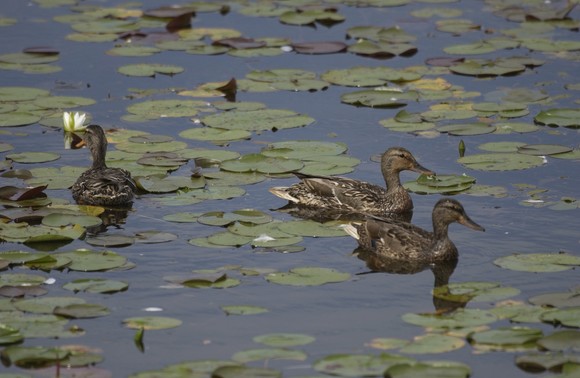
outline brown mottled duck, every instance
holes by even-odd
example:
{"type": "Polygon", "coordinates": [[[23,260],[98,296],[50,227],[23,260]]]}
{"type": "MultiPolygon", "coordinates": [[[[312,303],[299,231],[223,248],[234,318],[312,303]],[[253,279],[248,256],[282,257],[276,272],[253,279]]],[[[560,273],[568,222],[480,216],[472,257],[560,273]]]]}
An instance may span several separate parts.
{"type": "Polygon", "coordinates": [[[471,220],[460,203],[456,200],[448,198],[443,198],[436,203],[432,213],[433,233],[409,223],[400,222],[388,219],[382,219],[374,217],[368,217],[365,221],[348,224],[344,228],[346,232],[357,240],[360,247],[388,257],[395,260],[414,262],[432,262],[452,260],[457,259],[458,255],[457,248],[448,236],[448,228],[451,223],[456,222],[478,231],[485,231],[483,227],[471,220]]]}
{"type": "Polygon", "coordinates": [[[83,139],[91,153],[93,161],[92,167],[83,173],[77,180],[71,189],[73,197],[78,204],[95,205],[109,207],[130,207],[133,199],[136,186],[129,172],[123,169],[106,167],[105,159],[107,148],[107,140],[103,129],[98,125],[91,125],[86,128],[83,139]]]}
{"type": "Polygon", "coordinates": [[[386,184],[386,188],[366,182],[343,177],[306,175],[298,173],[296,175],[301,181],[289,187],[273,187],[269,191],[279,197],[300,205],[315,208],[324,208],[337,211],[356,212],[380,216],[389,213],[403,213],[413,210],[413,203],[409,194],[401,184],[399,176],[400,171],[409,170],[429,175],[435,174],[418,163],[414,157],[407,149],[400,147],[392,147],[382,154],[381,161],[381,170],[386,184]]]}

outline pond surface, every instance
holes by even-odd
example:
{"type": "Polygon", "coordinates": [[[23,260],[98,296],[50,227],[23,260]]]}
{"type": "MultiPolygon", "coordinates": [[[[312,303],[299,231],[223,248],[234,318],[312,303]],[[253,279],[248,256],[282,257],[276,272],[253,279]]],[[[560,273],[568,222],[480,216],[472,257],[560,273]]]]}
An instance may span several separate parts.
{"type": "MultiPolygon", "coordinates": [[[[149,56],[112,56],[108,50],[132,44],[152,46],[167,36],[163,26],[166,21],[150,20],[140,28],[147,35],[101,42],[73,41],[74,23],[58,22],[54,17],[81,14],[100,8],[134,9],[128,20],[140,21],[140,11],[162,6],[161,2],[84,1],[79,3],[32,1],[4,0],[0,8],[0,55],[0,95],[3,87],[33,87],[49,91],[51,96],[72,96],[94,99],[94,105],[25,110],[42,115],[40,121],[18,127],[0,127],[0,141],[13,147],[0,155],[41,151],[59,154],[59,160],[34,164],[12,163],[12,169],[87,167],[91,163],[87,149],[64,150],[59,120],[63,111],[83,111],[106,129],[126,129],[167,136],[186,143],[186,147],[233,151],[243,155],[257,153],[272,142],[307,140],[346,144],[348,156],[361,160],[347,176],[382,185],[379,165],[370,159],[393,145],[408,148],[422,165],[442,175],[472,175],[478,184],[503,188],[502,195],[456,194],[471,218],[486,229],[485,234],[452,224],[449,232],[461,255],[449,283],[492,282],[520,290],[508,299],[523,303],[540,294],[578,290],[578,269],[555,272],[531,272],[500,268],[494,260],[515,254],[565,252],[580,257],[578,228],[579,160],[546,156],[544,164],[530,169],[472,170],[458,162],[460,140],[466,145],[466,157],[485,152],[477,147],[488,142],[517,142],[534,145],[555,144],[577,150],[580,140],[577,127],[541,126],[528,132],[452,135],[434,130],[414,133],[395,131],[382,126],[379,121],[395,117],[401,110],[419,114],[439,104],[509,103],[510,90],[521,89],[518,95],[543,93],[543,99],[523,103],[527,111],[513,117],[491,112],[460,120],[447,112],[434,126],[479,122],[495,125],[512,121],[534,127],[534,116],[549,109],[579,109],[578,46],[560,47],[548,52],[527,47],[520,31],[505,48],[479,54],[447,54],[445,48],[505,36],[505,30],[523,27],[524,21],[507,19],[494,1],[415,2],[395,7],[354,7],[338,0],[325,3],[345,20],[333,25],[298,26],[281,23],[277,16],[258,17],[241,14],[244,2],[230,2],[230,12],[196,12],[191,28],[232,28],[247,38],[284,37],[293,43],[327,41],[355,44],[355,38],[346,38],[354,26],[398,27],[416,38],[408,55],[377,58],[346,52],[323,54],[282,53],[277,55],[240,57],[230,54],[208,55],[164,50],[149,56]],[[305,127],[250,132],[251,138],[220,145],[179,136],[182,131],[202,127],[196,120],[206,115],[141,119],[127,113],[128,106],[151,100],[197,100],[213,103],[223,98],[177,96],[175,92],[194,89],[205,83],[226,82],[232,78],[238,80],[237,102],[261,102],[269,109],[286,109],[315,119],[305,127]],[[304,91],[277,90],[269,92],[243,90],[243,80],[250,72],[280,69],[301,69],[317,74],[356,67],[414,68],[426,79],[439,79],[470,95],[428,97],[425,93],[401,107],[366,107],[341,103],[341,96],[363,89],[329,83],[324,90],[304,91]],[[543,64],[526,66],[524,70],[501,76],[456,75],[444,67],[425,65],[428,59],[438,57],[490,60],[515,56],[541,60],[543,64]],[[33,73],[6,63],[6,55],[41,45],[58,51],[57,72],[33,73]],[[183,73],[146,77],[119,74],[119,67],[139,63],[153,63],[183,67],[183,73]],[[455,34],[438,30],[438,22],[463,18],[478,26],[455,34]],[[425,10],[436,14],[422,17],[425,10]]],[[[94,272],[67,270],[32,271],[16,264],[1,274],[31,273],[54,279],[45,297],[76,297],[108,307],[110,315],[69,321],[86,332],[71,338],[25,337],[21,347],[80,345],[96,350],[104,360],[74,376],[126,376],[189,361],[233,359],[248,366],[268,368],[287,377],[328,376],[316,361],[338,354],[379,356],[382,352],[402,355],[418,360],[450,360],[469,365],[472,377],[527,377],[532,375],[516,365],[515,358],[542,349],[537,345],[497,346],[491,352],[466,343],[468,330],[458,329],[456,337],[466,345],[447,351],[432,350],[424,353],[379,349],[372,341],[379,338],[413,339],[434,332],[402,320],[404,314],[434,313],[434,274],[428,269],[415,274],[371,273],[365,262],[353,255],[357,243],[348,236],[304,237],[297,252],[245,246],[213,248],[193,245],[188,241],[225,230],[195,222],[173,223],[163,217],[182,212],[200,213],[254,209],[281,221],[293,221],[292,216],[275,210],[286,203],[269,192],[269,187],[290,185],[298,179],[286,174],[242,187],[246,193],[235,198],[180,205],[175,201],[158,201],[175,193],[139,195],[124,224],[99,234],[132,236],[150,230],[175,234],[177,239],[161,243],[133,243],[128,246],[98,247],[81,238],[64,245],[0,243],[0,251],[63,252],[83,248],[114,251],[135,265],[132,269],[94,272]],[[287,347],[305,354],[295,359],[243,358],[242,351],[271,348],[253,340],[256,336],[273,333],[307,334],[316,340],[308,344],[287,347]],[[330,268],[350,275],[346,281],[315,286],[279,285],[264,279],[269,272],[285,272],[298,267],[330,268]],[[168,277],[192,275],[192,271],[224,268],[227,276],[240,280],[239,286],[224,288],[189,288],[168,281],[168,277]],[[62,287],[69,282],[90,277],[128,282],[128,290],[111,294],[75,293],[62,287]],[[123,326],[125,318],[163,315],[183,322],[176,328],[144,331],[141,348],[134,341],[135,330],[123,326]],[[245,315],[227,314],[222,306],[259,306],[268,312],[245,315]],[[244,275],[239,266],[252,271],[244,275]]],[[[530,29],[529,34],[555,41],[577,41],[579,10],[573,8],[564,21],[541,22],[547,30],[530,29]]],[[[431,230],[431,211],[440,194],[412,194],[415,207],[413,223],[431,230]]],[[[488,329],[517,326],[539,329],[547,336],[560,329],[541,321],[519,323],[499,318],[488,329]]],[[[55,366],[39,371],[7,364],[2,372],[36,376],[57,376],[55,366]]],[[[491,310],[507,298],[493,297],[463,304],[468,309],[491,310]]],[[[54,204],[73,201],[68,190],[50,188],[45,191],[54,204]]],[[[192,158],[170,176],[189,177],[196,164],[192,158]]],[[[291,11],[305,2],[271,2],[291,11]]],[[[26,186],[22,180],[3,178],[0,185],[26,186]]],[[[530,13],[543,3],[533,1],[520,5],[530,13]]],[[[564,9],[567,2],[556,1],[546,5],[548,9],[564,9]]],[[[403,172],[402,182],[415,181],[416,173],[403,172]]],[[[408,88],[412,83],[384,83],[389,87],[408,88]]],[[[219,167],[202,168],[202,174],[219,171],[219,167]]],[[[345,376],[361,376],[355,373],[333,372],[345,376]]],[[[0,105],[13,104],[0,96],[0,105]]],[[[108,151],[116,150],[114,136],[108,151]]]]}

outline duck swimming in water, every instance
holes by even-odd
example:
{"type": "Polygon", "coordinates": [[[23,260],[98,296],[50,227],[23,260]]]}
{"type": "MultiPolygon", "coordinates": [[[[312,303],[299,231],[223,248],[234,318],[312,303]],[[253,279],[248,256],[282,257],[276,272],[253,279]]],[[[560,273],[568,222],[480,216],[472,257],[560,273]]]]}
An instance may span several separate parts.
{"type": "Polygon", "coordinates": [[[344,226],[345,231],[357,240],[360,247],[390,258],[394,260],[414,262],[432,262],[454,260],[458,258],[457,248],[448,236],[448,227],[451,223],[456,222],[478,231],[485,231],[483,227],[471,220],[460,203],[456,200],[448,198],[443,198],[436,203],[432,213],[433,233],[409,223],[399,222],[393,220],[368,217],[365,221],[352,223],[344,226]]]}
{"type": "Polygon", "coordinates": [[[413,210],[412,199],[400,182],[399,173],[405,170],[409,170],[429,175],[435,174],[418,163],[414,157],[407,149],[400,147],[392,147],[382,154],[381,161],[381,170],[386,184],[386,188],[365,182],[343,177],[325,176],[318,176],[294,173],[302,181],[289,187],[273,187],[269,191],[279,197],[302,206],[318,208],[325,208],[336,211],[357,212],[379,216],[383,216],[388,213],[403,213],[413,210]]]}
{"type": "Polygon", "coordinates": [[[77,203],[87,205],[96,205],[110,207],[130,207],[136,190],[136,185],[128,171],[118,168],[110,168],[106,166],[105,159],[107,148],[107,140],[103,129],[98,125],[91,125],[86,128],[84,138],[86,144],[91,153],[93,161],[92,167],[83,173],[77,180],[71,189],[73,197],[77,203]]]}

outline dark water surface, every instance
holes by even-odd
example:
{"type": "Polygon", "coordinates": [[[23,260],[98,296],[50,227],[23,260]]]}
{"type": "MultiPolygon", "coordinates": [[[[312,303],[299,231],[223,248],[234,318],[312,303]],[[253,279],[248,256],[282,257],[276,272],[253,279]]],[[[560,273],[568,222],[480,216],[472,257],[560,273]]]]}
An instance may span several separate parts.
{"type": "MultiPolygon", "coordinates": [[[[402,322],[401,315],[410,312],[432,312],[434,308],[431,291],[435,279],[429,270],[413,275],[369,274],[364,262],[351,255],[357,244],[350,237],[304,238],[305,252],[289,254],[254,252],[248,247],[237,249],[205,249],[187,244],[190,238],[212,234],[217,229],[199,224],[179,224],[162,221],[164,215],[182,211],[230,211],[247,207],[270,213],[275,219],[291,219],[288,215],[269,211],[285,204],[268,192],[268,187],[292,184],[296,179],[276,179],[245,187],[247,195],[229,201],[210,201],[186,207],[163,207],[150,200],[155,195],[144,195],[136,201],[122,232],[129,234],[150,229],[173,232],[180,238],[166,244],[137,244],[124,248],[111,248],[137,265],[130,271],[94,274],[99,277],[129,281],[129,291],[112,295],[81,295],[88,301],[110,307],[111,314],[102,318],[72,321],[87,331],[85,336],[69,340],[27,339],[24,346],[79,344],[101,349],[105,359],[98,367],[109,370],[115,378],[188,360],[229,358],[238,351],[262,347],[251,340],[254,336],[276,332],[306,333],[317,338],[314,343],[298,348],[308,353],[308,361],[269,361],[266,366],[282,370],[286,377],[313,376],[312,362],[335,353],[381,353],[364,345],[376,337],[412,338],[424,334],[424,329],[402,322]],[[178,288],[170,287],[162,277],[237,264],[245,267],[270,268],[282,271],[301,266],[329,267],[352,274],[352,279],[344,283],[302,288],[269,284],[261,277],[244,278],[242,285],[226,290],[178,288]],[[139,352],[133,343],[134,330],[124,328],[120,322],[129,316],[163,315],[183,320],[183,324],[175,329],[145,332],[145,353],[139,352]],[[240,304],[268,307],[269,313],[252,316],[226,316],[219,306],[240,304]],[[162,307],[163,313],[147,313],[147,307],[162,307]]],[[[201,83],[241,78],[253,70],[292,68],[312,70],[320,74],[328,70],[358,66],[378,66],[403,67],[423,64],[426,58],[445,55],[442,48],[454,43],[466,43],[486,37],[481,31],[457,37],[435,31],[433,19],[420,20],[410,15],[410,11],[430,6],[443,6],[461,9],[464,17],[491,31],[518,26],[493,15],[483,2],[473,0],[441,5],[417,3],[398,8],[368,8],[338,7],[347,21],[326,29],[281,25],[276,18],[251,18],[232,12],[224,16],[213,13],[199,13],[193,21],[193,27],[227,27],[239,30],[247,37],[290,37],[294,42],[329,40],[344,41],[347,28],[360,25],[399,26],[417,37],[418,53],[412,57],[377,60],[346,53],[327,55],[299,55],[291,53],[275,57],[241,58],[166,52],[143,58],[113,57],[105,54],[115,43],[77,43],[64,39],[71,31],[69,25],[52,21],[52,17],[71,12],[67,7],[41,8],[36,3],[17,0],[3,0],[0,4],[0,16],[18,18],[18,24],[0,29],[0,53],[13,53],[32,46],[52,46],[60,51],[61,73],[38,75],[0,70],[0,86],[32,86],[49,90],[54,94],[95,98],[96,104],[81,110],[90,112],[94,121],[106,128],[119,127],[172,136],[192,147],[216,148],[212,144],[182,139],[177,133],[193,126],[187,118],[163,119],[136,125],[120,119],[133,101],[125,99],[129,88],[195,87],[201,83]],[[172,77],[138,78],[122,76],[115,70],[126,63],[155,62],[183,66],[186,72],[172,77]]],[[[327,91],[313,92],[238,93],[237,101],[262,101],[270,108],[292,110],[316,118],[316,123],[308,127],[255,134],[250,141],[233,142],[226,148],[243,154],[257,152],[268,142],[307,139],[347,143],[350,155],[363,161],[349,177],[380,183],[379,166],[368,158],[396,144],[410,149],[423,165],[441,174],[472,174],[480,184],[505,186],[510,194],[505,198],[458,196],[471,218],[486,228],[486,233],[477,233],[456,224],[450,227],[451,236],[460,251],[460,259],[450,282],[495,281],[522,290],[515,299],[525,301],[531,296],[549,292],[565,292],[580,282],[577,269],[558,273],[528,273],[501,269],[493,264],[494,259],[517,252],[527,253],[564,251],[579,254],[579,210],[563,211],[520,206],[523,197],[511,184],[526,183],[549,189],[553,197],[579,196],[578,161],[551,159],[542,167],[520,171],[494,172],[469,171],[456,162],[459,137],[443,134],[431,139],[390,131],[380,126],[378,120],[394,116],[400,110],[357,108],[340,103],[340,94],[354,91],[350,88],[331,86],[327,91]]],[[[485,56],[527,55],[547,60],[545,65],[516,76],[497,79],[479,79],[448,74],[445,80],[484,95],[503,88],[518,87],[537,89],[541,82],[553,97],[564,93],[563,84],[578,81],[578,63],[523,49],[517,52],[503,51],[485,56]]],[[[0,135],[0,140],[14,145],[13,152],[50,151],[63,155],[60,160],[40,166],[89,165],[87,150],[62,150],[62,133],[37,125],[18,128],[28,136],[0,135]]],[[[444,359],[464,362],[472,368],[472,377],[530,377],[513,363],[516,353],[501,352],[478,354],[468,345],[456,351],[442,354],[412,356],[421,360],[444,359]]],[[[528,134],[465,136],[468,153],[476,153],[478,144],[505,140],[532,143],[558,143],[577,148],[580,138],[576,129],[544,129],[528,134]]],[[[414,223],[430,229],[432,208],[440,195],[414,195],[414,223]]],[[[51,271],[56,283],[49,288],[51,296],[69,296],[60,286],[77,278],[87,278],[87,273],[51,271]]],[[[534,105],[529,115],[515,121],[533,123],[533,116],[548,106],[534,105]]],[[[108,7],[123,4],[119,1],[82,1],[86,4],[108,7]]],[[[554,107],[577,107],[573,98],[559,98],[554,107]]],[[[58,251],[89,247],[83,240],[77,240],[58,251]]],[[[23,245],[2,244],[0,250],[33,250],[23,245]]],[[[69,191],[49,191],[49,196],[71,200],[69,191]]],[[[144,1],[142,10],[167,4],[161,1],[144,1]]],[[[407,111],[426,111],[425,104],[408,104],[407,111]]],[[[554,35],[577,39],[577,32],[556,31],[554,35]]],[[[172,174],[188,175],[194,162],[172,174]]],[[[492,308],[493,303],[467,304],[471,308],[492,308]]],[[[403,173],[403,182],[417,177],[414,173],[403,173]]],[[[493,328],[510,325],[506,320],[492,324],[493,328]]],[[[552,326],[533,324],[550,334],[552,326]]],[[[11,366],[4,371],[24,372],[11,366]]],[[[577,9],[569,16],[579,19],[577,9]]]]}

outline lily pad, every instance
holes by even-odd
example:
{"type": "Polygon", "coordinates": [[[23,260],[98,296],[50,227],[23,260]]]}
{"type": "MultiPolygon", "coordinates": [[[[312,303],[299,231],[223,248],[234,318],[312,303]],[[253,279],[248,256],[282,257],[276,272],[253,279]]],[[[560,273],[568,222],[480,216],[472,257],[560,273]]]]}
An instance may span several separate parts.
{"type": "MultiPolygon", "coordinates": [[[[542,321],[560,325],[570,327],[580,328],[580,306],[578,307],[572,307],[560,309],[544,313],[541,317],[542,321]]],[[[575,334],[575,341],[578,342],[578,336],[579,335],[575,334]]]]}
{"type": "Polygon", "coordinates": [[[494,264],[503,268],[517,271],[538,272],[554,272],[568,270],[572,269],[576,266],[580,265],[580,257],[568,254],[560,253],[555,254],[545,253],[530,253],[526,254],[516,254],[499,258],[494,261],[494,264]]]}
{"type": "Polygon", "coordinates": [[[538,123],[544,125],[551,126],[574,127],[580,127],[580,109],[572,108],[555,108],[542,111],[535,116],[534,120],[538,123]]]}
{"type": "Polygon", "coordinates": [[[385,376],[392,378],[417,377],[435,377],[458,378],[466,378],[471,376],[471,370],[468,365],[461,363],[450,361],[426,361],[414,364],[399,364],[388,368],[385,372],[385,376]]]}
{"type": "Polygon", "coordinates": [[[180,73],[184,71],[182,67],[170,65],[158,64],[133,64],[119,67],[118,70],[120,73],[128,76],[143,77],[155,76],[157,74],[171,75],[175,75],[180,73]]]}
{"type": "Polygon", "coordinates": [[[182,321],[178,319],[167,317],[163,317],[147,316],[145,317],[137,317],[127,318],[123,320],[123,324],[128,328],[137,329],[153,330],[168,329],[177,327],[181,325],[182,321]]]}
{"type": "Polygon", "coordinates": [[[112,251],[104,251],[98,252],[84,249],[81,249],[69,252],[61,252],[55,255],[71,258],[72,262],[68,267],[70,270],[81,271],[103,271],[121,267],[127,262],[126,258],[112,251]]]}
{"type": "Polygon", "coordinates": [[[410,313],[404,314],[402,318],[405,322],[425,327],[446,328],[459,328],[479,326],[495,322],[498,318],[489,311],[475,309],[461,309],[449,314],[440,315],[436,314],[418,314],[410,313]]]}
{"type": "Polygon", "coordinates": [[[377,107],[399,107],[406,106],[408,102],[417,102],[419,95],[417,91],[402,91],[399,89],[380,87],[372,89],[359,91],[341,95],[341,101],[345,103],[358,106],[377,107]]]}
{"type": "Polygon", "coordinates": [[[262,109],[264,110],[242,111],[233,110],[228,112],[210,115],[201,119],[205,125],[219,129],[255,131],[264,131],[269,130],[276,131],[282,129],[301,127],[309,125],[315,121],[313,118],[289,110],[273,109],[262,109]]]}
{"type": "Polygon", "coordinates": [[[270,334],[266,334],[254,337],[253,340],[255,342],[274,347],[289,347],[309,344],[315,341],[314,337],[305,334],[287,333],[274,333],[270,334]]]}
{"type": "Polygon", "coordinates": [[[227,306],[221,306],[221,309],[228,315],[252,315],[264,313],[269,312],[268,308],[258,306],[240,305],[231,305],[227,306]]]}
{"type": "Polygon", "coordinates": [[[454,283],[436,287],[433,291],[433,296],[439,298],[449,301],[464,302],[488,302],[497,301],[518,295],[520,293],[520,289],[509,287],[502,287],[499,283],[491,282],[466,282],[464,283],[454,283]]]}
{"type": "Polygon", "coordinates": [[[263,349],[253,349],[240,351],[235,353],[232,358],[235,361],[243,363],[265,360],[288,360],[303,361],[307,359],[307,355],[303,351],[296,350],[277,348],[265,348],[263,349]]]}
{"type": "Polygon", "coordinates": [[[226,160],[221,164],[220,168],[227,171],[236,172],[258,172],[270,174],[291,172],[301,169],[304,165],[301,161],[294,159],[290,159],[275,157],[269,157],[262,154],[248,154],[234,160],[226,160]]]}
{"type": "MultiPolygon", "coordinates": [[[[542,348],[551,351],[555,351],[580,350],[580,331],[576,330],[561,330],[537,340],[537,344],[542,348]]],[[[576,315],[579,313],[576,311],[576,315]]]]}
{"type": "Polygon", "coordinates": [[[316,371],[327,374],[348,377],[355,377],[378,376],[382,375],[384,371],[392,366],[403,364],[412,364],[416,361],[410,358],[392,354],[383,353],[378,355],[348,354],[335,354],[324,357],[314,362],[313,367],[316,371]]]}
{"type": "Polygon", "coordinates": [[[558,154],[570,152],[573,149],[565,146],[549,144],[529,144],[519,147],[517,152],[528,155],[533,155],[538,156],[558,154]]]}
{"type": "Polygon", "coordinates": [[[465,344],[463,339],[458,337],[436,334],[427,334],[414,338],[412,342],[404,346],[400,350],[401,353],[416,354],[425,354],[444,353],[462,348],[465,344]]]}
{"type": "Polygon", "coordinates": [[[317,286],[329,283],[336,283],[345,281],[350,279],[350,274],[337,271],[333,269],[312,267],[301,267],[292,269],[287,273],[270,273],[265,277],[268,282],[284,285],[297,286],[317,286]]]}
{"type": "Polygon", "coordinates": [[[120,281],[103,279],[95,278],[86,278],[84,279],[77,279],[70,282],[64,285],[63,284],[63,288],[75,292],[86,292],[104,294],[109,294],[123,291],[127,290],[129,285],[125,282],[120,281]]]}
{"type": "Polygon", "coordinates": [[[477,154],[463,157],[458,159],[458,162],[470,169],[488,171],[503,171],[527,169],[543,165],[545,161],[542,157],[536,156],[525,155],[517,153],[494,153],[492,154],[477,154]]]}
{"type": "Polygon", "coordinates": [[[42,163],[54,161],[59,159],[60,155],[55,153],[47,152],[25,152],[23,153],[18,153],[10,154],[6,155],[6,158],[22,164],[27,164],[42,163]]]}
{"type": "Polygon", "coordinates": [[[346,236],[345,232],[338,224],[323,224],[309,220],[297,220],[295,221],[285,222],[278,225],[277,228],[286,233],[299,236],[322,237],[327,237],[346,236]]]}
{"type": "Polygon", "coordinates": [[[535,348],[535,342],[543,336],[542,330],[525,327],[501,327],[496,329],[472,333],[468,338],[470,342],[474,347],[489,350],[513,350],[523,350],[535,348]]]}

